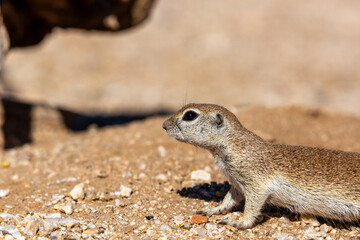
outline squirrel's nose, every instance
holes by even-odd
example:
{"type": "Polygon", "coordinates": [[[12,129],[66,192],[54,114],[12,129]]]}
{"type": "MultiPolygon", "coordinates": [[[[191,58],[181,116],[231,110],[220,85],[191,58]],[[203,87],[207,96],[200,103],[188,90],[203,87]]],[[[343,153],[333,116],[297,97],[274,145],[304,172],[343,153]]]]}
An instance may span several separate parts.
{"type": "Polygon", "coordinates": [[[168,125],[166,120],[162,125],[163,129],[167,130],[167,125],[168,125]]]}

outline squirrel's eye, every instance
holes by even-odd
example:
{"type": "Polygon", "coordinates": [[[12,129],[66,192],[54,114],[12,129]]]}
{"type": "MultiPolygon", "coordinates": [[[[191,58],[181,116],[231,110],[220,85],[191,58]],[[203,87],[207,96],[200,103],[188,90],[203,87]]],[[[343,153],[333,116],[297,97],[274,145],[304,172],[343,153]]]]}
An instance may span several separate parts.
{"type": "Polygon", "coordinates": [[[185,113],[182,119],[185,121],[191,121],[197,118],[198,116],[199,115],[195,112],[193,111],[189,111],[185,113]]]}

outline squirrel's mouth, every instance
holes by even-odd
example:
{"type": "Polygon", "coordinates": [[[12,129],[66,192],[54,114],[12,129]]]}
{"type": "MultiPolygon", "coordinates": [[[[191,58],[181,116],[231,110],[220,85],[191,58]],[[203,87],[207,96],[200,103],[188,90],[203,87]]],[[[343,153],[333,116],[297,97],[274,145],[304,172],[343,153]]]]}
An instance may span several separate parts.
{"type": "Polygon", "coordinates": [[[180,127],[179,127],[177,123],[174,122],[171,127],[167,128],[166,131],[169,136],[173,137],[177,140],[180,141],[184,141],[185,139],[180,127]]]}

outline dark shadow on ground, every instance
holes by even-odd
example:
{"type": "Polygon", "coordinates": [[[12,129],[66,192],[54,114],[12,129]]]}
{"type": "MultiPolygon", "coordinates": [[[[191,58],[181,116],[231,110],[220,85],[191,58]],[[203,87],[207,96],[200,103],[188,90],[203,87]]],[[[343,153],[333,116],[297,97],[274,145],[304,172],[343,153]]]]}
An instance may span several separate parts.
{"type": "MultiPolygon", "coordinates": [[[[2,98],[1,101],[3,106],[4,122],[2,126],[4,141],[4,148],[7,149],[17,147],[27,143],[32,143],[31,134],[32,118],[31,120],[32,109],[37,105],[18,101],[17,100],[2,98]]],[[[57,108],[62,118],[62,120],[67,129],[74,132],[83,131],[87,129],[91,125],[95,125],[100,128],[108,126],[127,124],[134,121],[141,120],[151,117],[170,115],[171,111],[163,110],[141,114],[120,114],[116,115],[84,114],[78,113],[65,109],[57,108]]]]}
{"type": "MultiPolygon", "coordinates": [[[[178,194],[183,197],[198,199],[208,201],[214,201],[220,203],[223,199],[226,194],[230,189],[231,186],[227,181],[223,183],[219,183],[213,182],[196,185],[193,187],[185,187],[177,191],[178,194]]],[[[283,217],[287,218],[290,221],[297,221],[301,218],[301,214],[292,212],[289,209],[268,204],[266,204],[262,210],[264,218],[260,223],[260,224],[274,217],[278,218],[283,217]]],[[[360,227],[360,221],[356,222],[347,222],[336,220],[313,216],[318,220],[320,224],[326,224],[335,228],[346,229],[351,229],[351,227],[360,227]]],[[[239,205],[232,209],[232,212],[236,212],[238,211],[243,212],[244,210],[245,201],[242,201],[239,205]]],[[[202,209],[196,209],[199,210],[204,210],[202,209]]]]}
{"type": "Polygon", "coordinates": [[[122,125],[130,123],[139,120],[143,120],[150,117],[171,115],[171,111],[162,110],[143,114],[129,115],[125,114],[113,115],[90,115],[76,113],[71,111],[62,109],[58,109],[62,116],[65,126],[70,130],[74,131],[74,132],[86,130],[90,125],[95,125],[99,128],[116,125],[122,125]]]}

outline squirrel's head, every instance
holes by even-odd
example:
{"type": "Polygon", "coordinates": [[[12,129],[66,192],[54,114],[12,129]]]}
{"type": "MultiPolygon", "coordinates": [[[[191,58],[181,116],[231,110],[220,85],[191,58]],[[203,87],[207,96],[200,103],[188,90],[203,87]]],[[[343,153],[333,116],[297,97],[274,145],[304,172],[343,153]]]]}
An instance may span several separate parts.
{"type": "Polygon", "coordinates": [[[217,105],[209,104],[196,104],[192,103],[185,106],[163,123],[163,128],[167,131],[168,135],[180,141],[188,143],[205,148],[210,149],[221,147],[227,140],[231,132],[237,128],[241,127],[241,125],[237,118],[229,111],[225,108],[217,105]]]}

